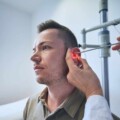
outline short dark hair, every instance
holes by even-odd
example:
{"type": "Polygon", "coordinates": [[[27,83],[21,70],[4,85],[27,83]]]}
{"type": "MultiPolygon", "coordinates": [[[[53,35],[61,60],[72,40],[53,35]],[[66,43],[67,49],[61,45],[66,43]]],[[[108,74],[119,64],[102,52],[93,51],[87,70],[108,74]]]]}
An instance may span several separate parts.
{"type": "Polygon", "coordinates": [[[66,27],[52,20],[47,20],[49,21],[45,21],[45,22],[38,25],[38,33],[39,33],[45,30],[50,29],[56,29],[60,31],[60,36],[62,37],[66,47],[68,48],[77,47],[78,47],[77,39],[76,38],[72,31],[66,27]]]}

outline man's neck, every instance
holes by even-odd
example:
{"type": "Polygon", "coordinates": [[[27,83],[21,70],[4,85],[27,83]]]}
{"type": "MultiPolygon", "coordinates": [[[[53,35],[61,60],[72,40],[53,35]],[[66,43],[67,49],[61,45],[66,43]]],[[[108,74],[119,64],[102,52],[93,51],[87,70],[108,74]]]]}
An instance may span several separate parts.
{"type": "Polygon", "coordinates": [[[62,104],[65,99],[69,96],[71,95],[75,88],[71,85],[69,83],[66,83],[62,84],[60,86],[60,83],[58,87],[57,85],[54,86],[49,86],[48,89],[48,93],[47,104],[48,108],[51,112],[55,111],[58,107],[58,105],[59,107],[61,103],[62,104]]]}

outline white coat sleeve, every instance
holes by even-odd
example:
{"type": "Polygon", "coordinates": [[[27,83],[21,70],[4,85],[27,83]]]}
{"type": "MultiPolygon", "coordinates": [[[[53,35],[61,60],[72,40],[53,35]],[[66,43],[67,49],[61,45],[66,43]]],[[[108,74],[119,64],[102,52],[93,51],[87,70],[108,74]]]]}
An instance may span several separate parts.
{"type": "Polygon", "coordinates": [[[87,100],[86,105],[85,103],[85,108],[83,120],[113,120],[112,115],[110,109],[106,100],[103,96],[97,95],[92,95],[94,96],[90,96],[87,100]]]}

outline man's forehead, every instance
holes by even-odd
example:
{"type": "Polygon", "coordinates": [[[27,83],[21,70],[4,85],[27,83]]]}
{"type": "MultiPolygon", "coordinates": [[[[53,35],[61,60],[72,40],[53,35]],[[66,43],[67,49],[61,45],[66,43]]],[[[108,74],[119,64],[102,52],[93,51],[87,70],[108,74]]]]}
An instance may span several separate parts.
{"type": "Polygon", "coordinates": [[[64,41],[60,40],[58,40],[62,38],[57,34],[59,34],[58,31],[57,31],[54,29],[49,29],[51,30],[46,30],[42,32],[37,35],[35,40],[34,41],[33,46],[39,45],[40,44],[44,42],[45,43],[54,43],[52,44],[57,43],[59,44],[59,43],[64,41]]]}
{"type": "Polygon", "coordinates": [[[34,40],[33,45],[38,45],[42,43],[56,43],[57,42],[57,38],[56,40],[54,39],[43,39],[38,37],[34,40]]]}

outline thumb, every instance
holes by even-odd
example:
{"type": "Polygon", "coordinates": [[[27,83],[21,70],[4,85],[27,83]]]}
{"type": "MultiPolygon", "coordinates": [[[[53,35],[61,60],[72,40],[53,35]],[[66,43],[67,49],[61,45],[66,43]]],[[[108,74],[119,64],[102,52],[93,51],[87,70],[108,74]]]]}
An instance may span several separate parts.
{"type": "Polygon", "coordinates": [[[82,57],[81,61],[84,69],[90,68],[90,67],[87,62],[85,58],[84,60],[82,57]]]}

